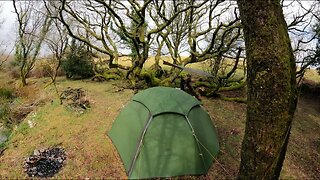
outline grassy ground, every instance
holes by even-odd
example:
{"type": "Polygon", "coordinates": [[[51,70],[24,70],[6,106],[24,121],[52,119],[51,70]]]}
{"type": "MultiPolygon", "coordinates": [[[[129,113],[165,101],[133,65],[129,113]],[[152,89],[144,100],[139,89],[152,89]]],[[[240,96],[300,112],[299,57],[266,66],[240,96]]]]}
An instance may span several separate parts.
{"type": "Polygon", "coordinates": [[[285,167],[289,167],[286,170],[286,174],[291,175],[290,177],[302,179],[316,179],[320,178],[320,136],[319,132],[320,126],[320,94],[316,94],[312,95],[306,94],[300,97],[297,109],[295,113],[295,118],[293,123],[292,134],[289,145],[288,150],[287,158],[285,163],[285,167]]]}
{"type": "MultiPolygon", "coordinates": [[[[118,88],[113,84],[123,83],[118,81],[99,83],[88,81],[67,81],[63,78],[58,79],[58,88],[60,92],[68,87],[85,89],[92,108],[81,116],[60,105],[51,86],[43,90],[48,79],[30,79],[30,85],[19,90],[21,103],[35,101],[40,98],[45,99],[47,103],[33,111],[20,125],[15,128],[8,144],[7,149],[0,158],[0,178],[26,178],[22,165],[24,159],[36,149],[49,147],[58,145],[65,148],[68,157],[65,166],[54,178],[116,178],[121,179],[126,178],[123,166],[115,148],[106,134],[111,127],[115,118],[134,94],[131,90],[116,92],[118,88]],[[29,128],[28,121],[34,122],[35,127],[29,128]]],[[[284,180],[290,178],[297,179],[314,179],[319,178],[320,170],[320,137],[319,133],[320,125],[320,99],[305,95],[300,98],[294,122],[287,155],[281,176],[284,180]]],[[[201,178],[212,179],[232,179],[236,177],[239,166],[241,143],[244,133],[246,105],[214,99],[203,98],[203,107],[209,112],[217,129],[220,140],[221,151],[206,177],[202,176],[201,178]]],[[[4,83],[5,77],[1,76],[0,82],[4,83]]]]}
{"type": "Polygon", "coordinates": [[[320,76],[316,70],[314,69],[308,69],[307,71],[306,69],[305,77],[309,80],[314,81],[316,83],[320,84],[320,76]]]}

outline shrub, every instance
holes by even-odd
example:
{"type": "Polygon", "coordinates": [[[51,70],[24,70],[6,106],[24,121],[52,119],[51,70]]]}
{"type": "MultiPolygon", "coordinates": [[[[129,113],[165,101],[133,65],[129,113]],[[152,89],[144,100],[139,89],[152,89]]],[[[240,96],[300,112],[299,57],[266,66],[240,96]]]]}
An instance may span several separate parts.
{"type": "Polygon", "coordinates": [[[9,126],[7,125],[11,124],[11,119],[9,117],[11,111],[10,106],[10,102],[13,97],[14,97],[13,92],[13,90],[8,88],[0,88],[0,125],[9,126]]]}
{"type": "MultiPolygon", "coordinates": [[[[49,77],[53,76],[56,70],[58,63],[56,60],[50,59],[45,59],[42,61],[37,63],[35,67],[32,71],[30,76],[33,77],[40,78],[45,77],[49,77]]],[[[57,71],[57,76],[64,76],[65,74],[61,66],[60,66],[57,71]]]]}
{"type": "Polygon", "coordinates": [[[14,97],[13,92],[13,90],[8,88],[0,88],[0,98],[10,99],[14,97]]]}
{"type": "Polygon", "coordinates": [[[2,125],[9,126],[7,125],[11,124],[9,116],[11,111],[10,107],[8,101],[9,103],[8,99],[4,98],[5,97],[0,97],[0,124],[4,124],[2,125]]]}
{"type": "Polygon", "coordinates": [[[32,70],[31,75],[33,77],[39,78],[44,77],[50,77],[51,75],[52,73],[53,75],[53,70],[51,66],[50,65],[46,63],[42,63],[32,70]]]}
{"type": "Polygon", "coordinates": [[[18,67],[11,67],[9,71],[9,73],[12,78],[16,79],[20,78],[20,72],[18,67]]]}
{"type": "Polygon", "coordinates": [[[66,75],[65,72],[62,67],[60,67],[57,72],[57,76],[65,76],[66,75]]]}
{"type": "MultiPolygon", "coordinates": [[[[6,128],[12,128],[12,126],[14,123],[13,119],[11,118],[12,108],[12,104],[14,99],[17,95],[15,90],[13,88],[9,87],[0,87],[0,129],[2,125],[3,126],[6,128]]],[[[1,152],[1,148],[0,146],[0,150],[1,152]]]]}
{"type": "Polygon", "coordinates": [[[62,62],[62,67],[66,74],[67,78],[88,78],[94,76],[92,58],[90,54],[84,45],[79,44],[75,44],[74,40],[70,47],[70,51],[66,53],[66,57],[65,58],[62,62]]]}

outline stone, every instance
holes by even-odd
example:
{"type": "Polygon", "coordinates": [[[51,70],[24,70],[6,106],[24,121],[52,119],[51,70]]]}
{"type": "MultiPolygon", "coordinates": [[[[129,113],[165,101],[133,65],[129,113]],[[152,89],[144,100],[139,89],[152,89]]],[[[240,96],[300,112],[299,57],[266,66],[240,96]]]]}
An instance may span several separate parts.
{"type": "Polygon", "coordinates": [[[32,155],[26,158],[23,165],[24,169],[24,170],[28,175],[30,177],[37,177],[42,178],[53,177],[63,166],[64,162],[66,159],[66,155],[64,149],[56,147],[53,148],[36,150],[35,149],[32,155]]]}
{"type": "Polygon", "coordinates": [[[69,87],[61,93],[60,97],[62,101],[62,103],[72,110],[79,112],[81,114],[83,114],[86,109],[90,108],[90,103],[87,98],[86,96],[87,92],[80,88],[77,88],[73,89],[69,87]]]}
{"type": "Polygon", "coordinates": [[[33,155],[38,156],[40,155],[40,151],[38,150],[34,150],[34,151],[33,155]]]}

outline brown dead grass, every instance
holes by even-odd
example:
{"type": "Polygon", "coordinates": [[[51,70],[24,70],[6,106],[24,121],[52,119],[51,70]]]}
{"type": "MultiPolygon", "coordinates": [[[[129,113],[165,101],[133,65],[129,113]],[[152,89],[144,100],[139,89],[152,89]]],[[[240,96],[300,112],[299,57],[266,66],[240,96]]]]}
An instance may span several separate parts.
{"type": "Polygon", "coordinates": [[[320,178],[320,136],[319,132],[320,126],[320,94],[317,95],[313,94],[305,94],[300,96],[300,97],[297,109],[295,113],[295,118],[293,123],[293,127],[291,133],[290,142],[288,147],[288,151],[286,159],[284,166],[286,167],[284,172],[284,178],[307,179],[316,179],[320,178]]]}
{"type": "Polygon", "coordinates": [[[307,71],[306,69],[305,78],[307,79],[315,82],[316,83],[320,84],[320,74],[314,69],[308,69],[307,71]]]}

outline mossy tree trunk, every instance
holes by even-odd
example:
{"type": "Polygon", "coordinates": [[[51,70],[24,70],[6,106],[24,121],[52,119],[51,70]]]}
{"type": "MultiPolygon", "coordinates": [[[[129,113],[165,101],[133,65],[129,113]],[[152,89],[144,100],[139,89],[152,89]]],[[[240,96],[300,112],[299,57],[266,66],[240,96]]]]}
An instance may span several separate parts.
{"type": "Polygon", "coordinates": [[[296,108],[296,96],[295,63],[286,24],[280,4],[280,0],[271,0],[267,1],[261,0],[257,1],[243,0],[237,0],[244,32],[246,48],[248,73],[247,76],[248,87],[247,116],[244,140],[242,145],[241,160],[239,179],[275,179],[279,178],[280,173],[285,156],[294,112],[296,108]]]}
{"type": "Polygon", "coordinates": [[[26,81],[27,77],[27,74],[23,72],[23,69],[21,69],[20,73],[21,71],[20,75],[22,84],[22,86],[26,86],[27,84],[27,79],[26,81]]]}

